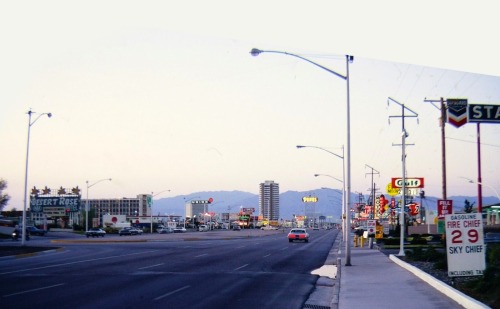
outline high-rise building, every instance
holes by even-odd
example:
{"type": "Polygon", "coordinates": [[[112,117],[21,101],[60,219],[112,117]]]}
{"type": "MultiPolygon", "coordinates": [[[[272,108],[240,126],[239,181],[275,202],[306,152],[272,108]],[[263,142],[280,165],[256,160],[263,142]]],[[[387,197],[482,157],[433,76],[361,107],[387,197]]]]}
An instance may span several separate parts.
{"type": "Polygon", "coordinates": [[[274,182],[275,181],[267,180],[265,182],[260,184],[259,197],[259,209],[261,214],[263,218],[272,221],[277,221],[280,219],[279,196],[279,184],[274,182]]]}

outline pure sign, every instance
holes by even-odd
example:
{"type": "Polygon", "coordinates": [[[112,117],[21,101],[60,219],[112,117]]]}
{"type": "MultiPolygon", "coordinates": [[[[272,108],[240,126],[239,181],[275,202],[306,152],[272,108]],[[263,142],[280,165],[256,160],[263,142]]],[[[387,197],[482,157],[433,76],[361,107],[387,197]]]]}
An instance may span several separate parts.
{"type": "Polygon", "coordinates": [[[483,226],[482,219],[480,214],[475,213],[473,214],[453,214],[445,216],[446,237],[447,251],[448,273],[448,277],[467,276],[473,276],[482,275],[485,268],[485,249],[483,235],[483,226]]]}

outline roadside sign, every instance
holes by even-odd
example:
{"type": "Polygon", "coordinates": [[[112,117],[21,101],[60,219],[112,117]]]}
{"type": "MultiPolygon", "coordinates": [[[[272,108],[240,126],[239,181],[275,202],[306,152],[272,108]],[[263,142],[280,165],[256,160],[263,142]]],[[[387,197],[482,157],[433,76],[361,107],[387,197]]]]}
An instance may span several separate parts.
{"type": "Polygon", "coordinates": [[[483,122],[486,123],[500,123],[500,105],[473,104],[469,104],[468,109],[468,122],[472,122],[479,123],[483,122]]]}
{"type": "MultiPolygon", "coordinates": [[[[405,183],[405,188],[424,188],[424,178],[422,177],[406,177],[405,180],[404,185],[405,183]]],[[[402,188],[403,186],[403,179],[401,178],[392,178],[392,187],[398,188],[402,188]]]]}
{"type": "Polygon", "coordinates": [[[475,213],[457,214],[445,215],[446,238],[447,250],[448,272],[448,277],[469,276],[473,276],[482,275],[486,267],[485,258],[485,250],[483,234],[483,224],[481,214],[475,213]]]}
{"type": "Polygon", "coordinates": [[[452,214],[453,212],[453,201],[451,200],[438,200],[437,203],[438,218],[440,219],[444,219],[445,215],[452,214]]]}
{"type": "Polygon", "coordinates": [[[302,200],[304,203],[313,203],[318,202],[318,198],[316,197],[310,196],[306,196],[308,197],[303,197],[302,200]]]}
{"type": "Polygon", "coordinates": [[[384,226],[380,225],[377,225],[376,227],[375,238],[377,239],[381,239],[383,238],[384,230],[384,226]]]}
{"type": "Polygon", "coordinates": [[[376,220],[367,220],[367,231],[369,236],[371,236],[375,235],[376,229],[376,220]]]}
{"type": "Polygon", "coordinates": [[[399,189],[392,186],[392,183],[389,183],[386,187],[386,191],[390,196],[394,196],[399,195],[399,189]]]}

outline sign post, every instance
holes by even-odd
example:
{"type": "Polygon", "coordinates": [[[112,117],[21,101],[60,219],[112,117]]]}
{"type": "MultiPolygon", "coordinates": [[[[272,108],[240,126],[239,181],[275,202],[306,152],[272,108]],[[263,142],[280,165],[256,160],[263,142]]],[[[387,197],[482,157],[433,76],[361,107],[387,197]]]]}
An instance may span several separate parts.
{"type": "Polygon", "coordinates": [[[485,258],[485,250],[483,234],[483,224],[481,214],[474,213],[468,214],[457,214],[445,215],[446,237],[447,250],[448,272],[448,277],[469,276],[473,276],[482,275],[486,267],[485,258]]]}

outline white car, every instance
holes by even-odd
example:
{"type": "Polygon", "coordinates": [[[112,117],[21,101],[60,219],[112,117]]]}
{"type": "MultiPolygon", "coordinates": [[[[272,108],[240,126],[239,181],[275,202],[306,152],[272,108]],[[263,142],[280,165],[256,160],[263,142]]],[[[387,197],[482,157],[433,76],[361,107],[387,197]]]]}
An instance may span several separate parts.
{"type": "Polygon", "coordinates": [[[173,232],[176,233],[185,233],[187,230],[183,227],[178,227],[174,229],[173,232]]]}
{"type": "Polygon", "coordinates": [[[206,225],[201,225],[198,227],[198,231],[200,232],[209,231],[209,227],[206,225]]]}
{"type": "Polygon", "coordinates": [[[157,229],[157,233],[162,234],[173,233],[173,229],[165,227],[162,227],[157,229]]]}

